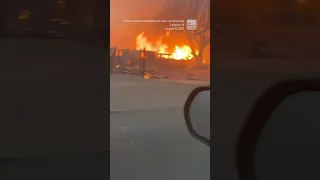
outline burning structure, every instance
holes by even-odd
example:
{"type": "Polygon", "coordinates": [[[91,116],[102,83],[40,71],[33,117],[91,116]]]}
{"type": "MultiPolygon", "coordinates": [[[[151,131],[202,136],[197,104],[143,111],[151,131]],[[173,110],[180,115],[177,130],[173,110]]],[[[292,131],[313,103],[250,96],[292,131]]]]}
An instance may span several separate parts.
{"type": "Polygon", "coordinates": [[[112,63],[112,71],[115,71],[125,73],[137,73],[144,76],[148,72],[156,72],[165,75],[172,73],[174,71],[179,72],[194,66],[195,64],[195,56],[197,56],[197,51],[193,52],[191,48],[187,45],[181,45],[183,46],[175,45],[170,52],[169,46],[163,43],[162,42],[162,38],[160,38],[154,43],[150,43],[142,31],[136,38],[136,49],[123,49],[119,50],[113,49],[109,52],[113,52],[112,63]]]}
{"type": "MultiPolygon", "coordinates": [[[[186,45],[180,46],[176,45],[174,49],[171,51],[168,50],[168,45],[162,43],[162,37],[161,37],[154,43],[149,42],[147,38],[142,31],[136,38],[136,49],[139,50],[145,49],[148,51],[153,51],[158,53],[160,58],[161,57],[166,59],[179,60],[191,60],[193,59],[196,54],[197,56],[198,51],[194,52],[192,52],[192,50],[190,46],[186,45]]],[[[167,31],[167,35],[169,34],[167,31]]]]}
{"type": "MultiPolygon", "coordinates": [[[[150,51],[156,53],[157,57],[156,59],[149,60],[149,57],[147,57],[148,61],[151,61],[147,64],[150,65],[147,67],[152,67],[152,69],[154,69],[158,71],[171,70],[184,69],[193,65],[194,64],[195,56],[197,55],[198,51],[193,52],[190,46],[186,45],[178,46],[180,45],[174,45],[174,48],[170,49],[168,45],[163,43],[162,41],[162,37],[158,38],[158,40],[154,43],[150,42],[143,32],[140,33],[140,34],[136,36],[136,49],[138,50],[145,49],[146,51],[150,51]]],[[[169,32],[167,32],[165,36],[169,36],[169,32]]]]}

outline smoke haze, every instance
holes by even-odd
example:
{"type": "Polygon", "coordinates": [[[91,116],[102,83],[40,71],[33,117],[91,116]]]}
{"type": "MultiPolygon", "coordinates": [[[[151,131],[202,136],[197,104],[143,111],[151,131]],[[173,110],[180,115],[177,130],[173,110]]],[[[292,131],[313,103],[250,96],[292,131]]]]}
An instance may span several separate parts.
{"type": "Polygon", "coordinates": [[[124,23],[121,21],[128,19],[151,19],[157,15],[161,10],[161,8],[165,0],[134,0],[136,1],[130,0],[111,0],[110,3],[110,19],[111,17],[110,24],[110,38],[111,46],[115,46],[125,48],[135,48],[135,37],[140,33],[141,29],[141,24],[137,23],[137,24],[124,23]]]}

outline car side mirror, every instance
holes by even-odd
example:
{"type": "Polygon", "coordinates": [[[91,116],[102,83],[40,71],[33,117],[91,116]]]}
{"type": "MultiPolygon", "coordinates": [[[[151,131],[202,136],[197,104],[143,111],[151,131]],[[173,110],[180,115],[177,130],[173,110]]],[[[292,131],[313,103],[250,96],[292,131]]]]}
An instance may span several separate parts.
{"type": "Polygon", "coordinates": [[[185,120],[189,133],[196,139],[210,146],[210,87],[206,86],[202,86],[204,87],[198,87],[193,90],[190,94],[184,106],[184,114],[185,120]]]}
{"type": "Polygon", "coordinates": [[[275,85],[270,88],[258,98],[251,111],[238,137],[237,153],[236,157],[239,180],[279,180],[288,179],[292,180],[299,179],[319,179],[320,143],[319,139],[320,135],[320,113],[319,109],[320,105],[320,79],[300,79],[296,80],[288,80],[275,85]]]}

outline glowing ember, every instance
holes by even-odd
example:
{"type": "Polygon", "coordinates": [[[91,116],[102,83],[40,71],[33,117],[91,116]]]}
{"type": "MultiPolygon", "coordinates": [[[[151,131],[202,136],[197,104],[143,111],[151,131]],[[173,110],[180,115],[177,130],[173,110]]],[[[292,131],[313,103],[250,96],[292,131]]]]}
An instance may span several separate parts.
{"type": "MultiPolygon", "coordinates": [[[[160,58],[160,56],[167,59],[182,60],[190,60],[194,57],[192,54],[192,49],[187,45],[179,46],[175,46],[175,48],[171,53],[167,50],[168,48],[168,46],[167,45],[162,43],[162,39],[161,38],[154,44],[148,41],[146,35],[145,37],[143,32],[137,36],[136,39],[136,49],[139,50],[144,49],[144,48],[148,51],[155,51],[155,52],[164,54],[166,55],[159,55],[160,58]]],[[[165,35],[169,36],[169,32],[165,35]]],[[[197,54],[198,51],[194,52],[197,54]]]]}
{"type": "Polygon", "coordinates": [[[151,78],[150,74],[145,74],[144,77],[146,79],[150,79],[151,78]]]}

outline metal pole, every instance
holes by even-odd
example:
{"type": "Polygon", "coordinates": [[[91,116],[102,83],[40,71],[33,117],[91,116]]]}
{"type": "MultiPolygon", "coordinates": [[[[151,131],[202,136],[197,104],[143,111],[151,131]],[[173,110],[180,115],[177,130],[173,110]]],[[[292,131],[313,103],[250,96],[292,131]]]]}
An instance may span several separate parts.
{"type": "Polygon", "coordinates": [[[142,58],[143,62],[143,71],[142,73],[143,77],[146,71],[146,60],[147,62],[145,54],[146,52],[145,53],[146,49],[144,47],[143,54],[143,60],[142,58]]]}
{"type": "Polygon", "coordinates": [[[139,61],[139,74],[142,74],[143,70],[142,65],[143,67],[142,59],[143,61],[143,56],[142,58],[143,54],[143,51],[140,50],[139,61]]]}

